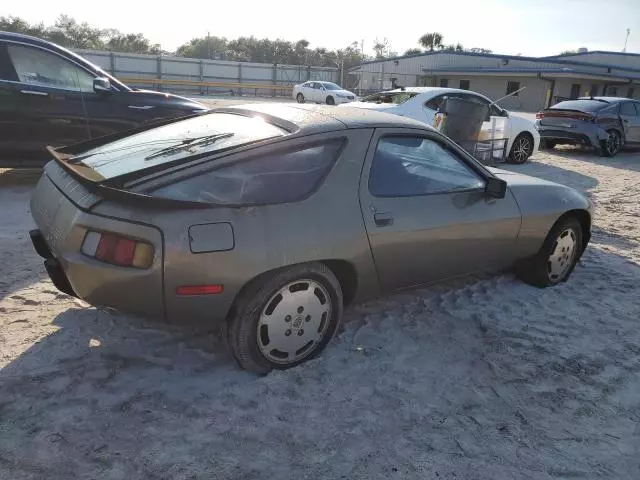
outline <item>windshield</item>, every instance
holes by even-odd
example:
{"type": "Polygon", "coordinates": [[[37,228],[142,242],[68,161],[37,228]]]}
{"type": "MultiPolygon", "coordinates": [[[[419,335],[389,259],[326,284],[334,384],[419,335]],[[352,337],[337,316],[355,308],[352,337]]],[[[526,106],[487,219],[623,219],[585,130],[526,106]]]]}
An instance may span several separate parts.
{"type": "Polygon", "coordinates": [[[343,89],[339,86],[333,83],[327,82],[322,82],[322,84],[325,88],[327,90],[341,90],[343,89]]]}
{"type": "Polygon", "coordinates": [[[414,92],[382,92],[366,97],[361,101],[371,103],[383,104],[382,103],[398,105],[404,103],[418,94],[414,92]]]}
{"type": "Polygon", "coordinates": [[[588,112],[594,112],[602,109],[610,105],[610,103],[605,101],[599,100],[592,100],[576,100],[564,101],[557,104],[551,107],[551,109],[575,110],[579,111],[588,112]]]}
{"type": "Polygon", "coordinates": [[[180,121],[142,132],[84,152],[68,159],[70,164],[88,166],[100,175],[102,180],[109,179],[206,152],[211,152],[273,137],[285,135],[286,131],[257,117],[249,117],[241,115],[225,113],[211,113],[180,121]]]}

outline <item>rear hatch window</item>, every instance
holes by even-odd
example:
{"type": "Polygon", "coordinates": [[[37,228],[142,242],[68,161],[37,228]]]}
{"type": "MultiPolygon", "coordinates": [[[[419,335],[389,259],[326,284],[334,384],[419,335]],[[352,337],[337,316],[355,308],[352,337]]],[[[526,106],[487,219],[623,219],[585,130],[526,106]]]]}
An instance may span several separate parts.
{"type": "Polygon", "coordinates": [[[550,106],[550,110],[570,110],[591,113],[596,112],[610,105],[610,103],[605,101],[597,100],[586,100],[574,100],[564,101],[557,104],[551,107],[550,106]]]}
{"type": "Polygon", "coordinates": [[[95,181],[107,180],[167,164],[172,164],[196,155],[224,150],[254,142],[285,135],[289,132],[260,118],[228,113],[209,113],[200,116],[172,123],[132,135],[127,137],[83,152],[69,158],[66,163],[91,171],[91,175],[83,175],[95,181]]]}
{"type": "Polygon", "coordinates": [[[367,103],[400,105],[404,103],[418,94],[414,92],[382,92],[375,94],[371,95],[364,98],[360,101],[367,103]]]}

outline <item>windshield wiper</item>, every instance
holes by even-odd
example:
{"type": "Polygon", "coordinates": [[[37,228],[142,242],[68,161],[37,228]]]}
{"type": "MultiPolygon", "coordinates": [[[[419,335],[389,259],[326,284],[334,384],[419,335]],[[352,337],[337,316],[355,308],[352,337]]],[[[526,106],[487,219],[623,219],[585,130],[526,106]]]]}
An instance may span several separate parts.
{"type": "Polygon", "coordinates": [[[234,133],[228,132],[230,133],[221,133],[198,137],[187,138],[182,140],[180,144],[167,147],[145,157],[145,160],[150,160],[162,156],[169,155],[173,153],[199,146],[203,146],[212,144],[221,139],[233,137],[234,133]]]}

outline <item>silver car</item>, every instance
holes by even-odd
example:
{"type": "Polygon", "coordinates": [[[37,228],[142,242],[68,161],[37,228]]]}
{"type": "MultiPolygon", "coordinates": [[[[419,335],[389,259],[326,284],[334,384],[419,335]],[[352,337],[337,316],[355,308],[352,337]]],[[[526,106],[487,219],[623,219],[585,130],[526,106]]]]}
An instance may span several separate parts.
{"type": "Polygon", "coordinates": [[[468,273],[514,266],[520,278],[535,286],[546,287],[566,280],[590,240],[591,217],[589,201],[574,189],[535,178],[484,167],[446,137],[422,123],[386,113],[305,105],[256,104],[218,110],[65,148],[50,149],[55,160],[48,163],[32,198],[31,211],[38,228],[30,234],[54,284],[62,291],[92,303],[181,324],[195,321],[221,325],[234,356],[242,367],[255,372],[291,367],[320,353],[339,327],[344,307],[392,291],[468,273]]]}

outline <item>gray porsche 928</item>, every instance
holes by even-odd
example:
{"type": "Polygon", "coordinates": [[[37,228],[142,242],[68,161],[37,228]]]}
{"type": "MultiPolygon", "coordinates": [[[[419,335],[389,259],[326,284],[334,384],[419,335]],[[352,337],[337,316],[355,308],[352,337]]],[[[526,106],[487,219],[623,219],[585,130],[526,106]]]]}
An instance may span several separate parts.
{"type": "Polygon", "coordinates": [[[30,202],[37,229],[30,232],[35,249],[45,260],[46,269],[57,289],[95,304],[178,323],[195,321],[219,322],[232,352],[242,368],[263,373],[275,368],[288,368],[319,354],[339,327],[344,307],[388,292],[477,271],[496,270],[513,266],[521,279],[540,288],[566,281],[590,239],[591,217],[589,200],[571,188],[531,177],[484,167],[450,140],[421,122],[380,112],[301,105],[255,104],[216,110],[50,151],[55,160],[48,163],[30,202]]]}

